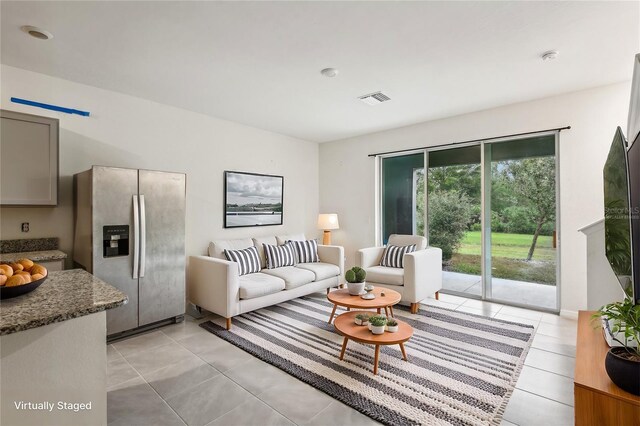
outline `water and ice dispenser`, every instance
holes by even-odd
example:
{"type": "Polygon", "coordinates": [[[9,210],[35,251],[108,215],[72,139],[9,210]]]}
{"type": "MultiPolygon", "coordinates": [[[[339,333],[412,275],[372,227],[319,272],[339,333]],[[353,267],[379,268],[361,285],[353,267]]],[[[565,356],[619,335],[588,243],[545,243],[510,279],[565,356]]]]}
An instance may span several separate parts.
{"type": "Polygon", "coordinates": [[[129,256],[129,225],[111,225],[103,227],[103,258],[122,256],[129,256]]]}

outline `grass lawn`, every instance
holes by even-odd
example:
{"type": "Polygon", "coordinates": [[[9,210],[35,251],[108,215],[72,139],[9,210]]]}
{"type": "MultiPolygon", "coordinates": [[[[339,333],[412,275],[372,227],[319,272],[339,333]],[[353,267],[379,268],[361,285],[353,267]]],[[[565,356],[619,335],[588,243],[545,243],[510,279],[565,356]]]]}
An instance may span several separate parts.
{"type": "MultiPolygon", "coordinates": [[[[526,259],[533,237],[532,235],[499,233],[492,233],[492,256],[513,259],[526,259]]],[[[457,253],[465,255],[481,255],[481,231],[470,231],[467,232],[457,253]]],[[[555,261],[556,257],[556,250],[552,248],[552,236],[539,236],[534,253],[533,260],[555,261]]]]}
{"type": "MultiPolygon", "coordinates": [[[[539,236],[532,262],[525,261],[532,241],[532,235],[492,233],[492,277],[555,285],[556,283],[556,250],[552,248],[552,236],[539,236]]],[[[467,233],[457,253],[455,253],[445,270],[475,275],[481,275],[481,231],[472,231],[467,233]]]]}

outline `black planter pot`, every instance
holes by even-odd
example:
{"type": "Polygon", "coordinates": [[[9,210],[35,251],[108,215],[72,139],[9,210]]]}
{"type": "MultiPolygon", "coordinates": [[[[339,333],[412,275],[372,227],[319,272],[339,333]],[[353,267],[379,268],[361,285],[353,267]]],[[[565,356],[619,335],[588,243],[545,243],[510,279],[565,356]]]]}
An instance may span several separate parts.
{"type": "Polygon", "coordinates": [[[622,357],[618,354],[626,352],[626,349],[622,347],[614,347],[609,350],[605,359],[605,369],[612,382],[622,389],[635,395],[640,395],[640,362],[633,361],[622,357]]]}

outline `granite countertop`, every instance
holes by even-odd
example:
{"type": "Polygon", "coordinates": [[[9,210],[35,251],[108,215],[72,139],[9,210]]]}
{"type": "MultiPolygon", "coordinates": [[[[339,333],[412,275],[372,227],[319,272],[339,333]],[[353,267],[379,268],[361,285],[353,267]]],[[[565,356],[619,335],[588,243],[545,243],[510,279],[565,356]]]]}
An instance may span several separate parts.
{"type": "Polygon", "coordinates": [[[46,250],[44,251],[30,251],[26,252],[6,253],[0,253],[0,263],[11,263],[24,258],[29,259],[35,262],[39,262],[59,260],[67,258],[67,254],[59,250],[46,250]]]}
{"type": "Polygon", "coordinates": [[[128,302],[128,297],[119,290],[81,269],[51,272],[46,281],[35,290],[27,294],[13,298],[0,301],[0,335],[5,335],[75,318],[118,307],[128,302]]]}

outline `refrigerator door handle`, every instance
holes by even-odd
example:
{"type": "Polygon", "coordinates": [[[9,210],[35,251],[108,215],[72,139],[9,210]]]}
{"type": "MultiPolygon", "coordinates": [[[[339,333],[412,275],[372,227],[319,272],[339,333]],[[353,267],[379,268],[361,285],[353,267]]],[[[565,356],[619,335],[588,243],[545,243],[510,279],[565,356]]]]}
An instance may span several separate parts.
{"type": "Polygon", "coordinates": [[[145,274],[146,252],[146,221],[145,204],[145,200],[144,195],[140,195],[140,252],[140,278],[143,278],[145,274]]]}
{"type": "Polygon", "coordinates": [[[132,274],[134,279],[138,279],[139,261],[139,228],[140,226],[139,215],[138,196],[133,194],[133,220],[134,224],[133,235],[133,270],[132,274]]]}

